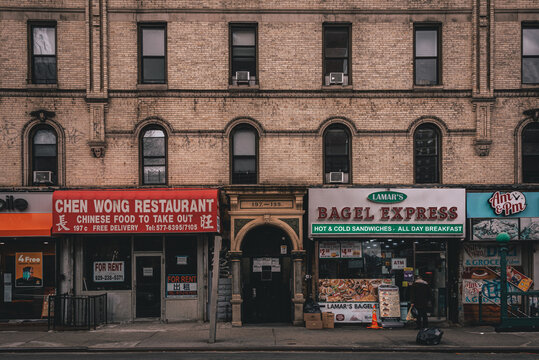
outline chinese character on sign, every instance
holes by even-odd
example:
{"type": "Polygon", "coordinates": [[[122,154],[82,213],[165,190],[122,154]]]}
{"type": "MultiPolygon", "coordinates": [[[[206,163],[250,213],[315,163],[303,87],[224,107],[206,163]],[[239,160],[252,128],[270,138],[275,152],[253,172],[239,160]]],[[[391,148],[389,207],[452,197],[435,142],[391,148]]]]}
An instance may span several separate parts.
{"type": "Polygon", "coordinates": [[[67,231],[71,230],[67,227],[66,228],[67,221],[65,221],[65,215],[59,215],[59,222],[55,225],[58,227],[58,231],[63,231],[61,230],[67,231]]]}
{"type": "Polygon", "coordinates": [[[202,230],[203,229],[208,229],[212,228],[212,215],[202,215],[200,221],[202,230]]]}

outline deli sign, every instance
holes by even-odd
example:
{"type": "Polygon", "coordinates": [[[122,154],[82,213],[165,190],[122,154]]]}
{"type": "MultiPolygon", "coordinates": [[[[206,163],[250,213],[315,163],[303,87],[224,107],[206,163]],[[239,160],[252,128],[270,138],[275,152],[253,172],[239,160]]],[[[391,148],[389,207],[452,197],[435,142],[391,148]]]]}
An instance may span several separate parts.
{"type": "Polygon", "coordinates": [[[93,233],[187,233],[220,232],[218,194],[218,189],[152,189],[150,190],[90,190],[56,191],[53,195],[53,233],[58,234],[93,233]]]}
{"type": "Polygon", "coordinates": [[[426,235],[434,237],[463,237],[466,218],[465,189],[400,189],[396,190],[382,189],[309,189],[309,237],[357,236],[392,236],[411,237],[419,235],[426,235]]]}

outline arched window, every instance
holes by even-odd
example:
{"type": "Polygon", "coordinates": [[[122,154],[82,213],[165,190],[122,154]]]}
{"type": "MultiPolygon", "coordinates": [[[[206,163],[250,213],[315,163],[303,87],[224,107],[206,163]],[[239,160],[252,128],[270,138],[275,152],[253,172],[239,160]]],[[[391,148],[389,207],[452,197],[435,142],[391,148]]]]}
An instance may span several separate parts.
{"type": "Polygon", "coordinates": [[[527,125],[522,132],[522,181],[525,183],[539,183],[539,122],[534,122],[527,125]]]}
{"type": "Polygon", "coordinates": [[[34,185],[57,185],[58,181],[58,162],[57,135],[54,129],[47,125],[38,125],[32,130],[31,137],[31,183],[34,185]]]}
{"type": "Polygon", "coordinates": [[[232,142],[231,146],[232,152],[232,157],[231,161],[232,169],[232,174],[231,178],[232,184],[257,184],[257,163],[258,141],[257,132],[251,126],[245,125],[239,125],[232,133],[232,142]]]}
{"type": "Polygon", "coordinates": [[[440,183],[440,157],[441,149],[440,142],[441,138],[439,130],[434,124],[423,124],[418,126],[414,134],[414,154],[415,176],[415,183],[440,183]]]}
{"type": "Polygon", "coordinates": [[[349,183],[350,179],[350,138],[348,130],[343,125],[333,125],[326,130],[324,134],[324,172],[325,176],[324,181],[326,183],[349,183]]]}
{"type": "Polygon", "coordinates": [[[165,133],[163,129],[157,126],[152,125],[145,128],[141,133],[140,143],[141,159],[141,170],[142,183],[143,185],[166,184],[167,180],[167,157],[167,141],[165,133]]]}

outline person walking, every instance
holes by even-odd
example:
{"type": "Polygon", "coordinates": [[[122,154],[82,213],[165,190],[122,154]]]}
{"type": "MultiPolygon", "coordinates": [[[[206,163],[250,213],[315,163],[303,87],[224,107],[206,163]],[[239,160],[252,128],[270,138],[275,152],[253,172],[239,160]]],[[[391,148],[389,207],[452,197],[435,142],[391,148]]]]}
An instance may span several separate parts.
{"type": "Polygon", "coordinates": [[[418,312],[418,316],[416,317],[417,325],[417,329],[427,328],[428,326],[427,308],[430,297],[430,287],[428,283],[422,277],[418,275],[415,280],[410,289],[410,298],[411,306],[416,308],[418,312]]]}

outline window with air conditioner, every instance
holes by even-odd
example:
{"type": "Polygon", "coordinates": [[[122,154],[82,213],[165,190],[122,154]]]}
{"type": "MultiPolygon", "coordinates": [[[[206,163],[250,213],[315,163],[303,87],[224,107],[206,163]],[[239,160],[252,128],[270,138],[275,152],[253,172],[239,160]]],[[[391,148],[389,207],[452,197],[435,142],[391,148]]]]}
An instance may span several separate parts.
{"type": "Polygon", "coordinates": [[[240,84],[252,85],[256,84],[257,80],[257,24],[231,24],[230,27],[230,84],[235,85],[242,85],[240,84]]]}
{"type": "Polygon", "coordinates": [[[31,132],[31,177],[30,182],[34,185],[57,185],[57,171],[58,167],[57,144],[57,135],[53,128],[47,125],[39,125],[31,132]]]}
{"type": "Polygon", "coordinates": [[[348,85],[350,82],[349,76],[350,54],[350,25],[334,24],[324,24],[324,30],[323,34],[324,38],[323,43],[324,70],[324,85],[348,85]]]}
{"type": "Polygon", "coordinates": [[[324,133],[324,183],[350,183],[350,137],[347,129],[340,125],[331,127],[324,133]]]}

